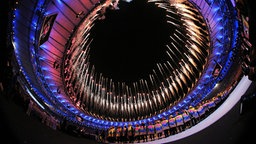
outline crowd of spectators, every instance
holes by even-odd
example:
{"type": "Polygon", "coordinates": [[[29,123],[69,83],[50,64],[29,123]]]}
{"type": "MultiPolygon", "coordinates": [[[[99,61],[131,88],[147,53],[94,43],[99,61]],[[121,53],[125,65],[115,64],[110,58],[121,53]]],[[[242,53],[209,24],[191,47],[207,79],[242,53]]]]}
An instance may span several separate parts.
{"type": "Polygon", "coordinates": [[[202,101],[196,106],[190,106],[186,109],[181,110],[176,112],[172,114],[167,117],[163,117],[160,119],[146,123],[142,122],[141,124],[132,125],[130,122],[128,125],[120,126],[110,126],[105,132],[104,137],[100,139],[106,143],[138,143],[143,142],[152,141],[168,137],[179,133],[188,129],[197,124],[204,119],[215,110],[216,110],[228,95],[230,89],[226,90],[226,91],[219,93],[215,96],[209,99],[202,101]]]}

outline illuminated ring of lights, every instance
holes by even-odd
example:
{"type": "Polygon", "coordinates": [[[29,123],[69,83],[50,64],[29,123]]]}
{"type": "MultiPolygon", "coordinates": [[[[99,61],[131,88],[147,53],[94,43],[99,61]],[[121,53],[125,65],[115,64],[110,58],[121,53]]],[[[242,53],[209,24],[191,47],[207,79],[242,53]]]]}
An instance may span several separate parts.
{"type": "Polygon", "coordinates": [[[118,83],[111,81],[111,78],[104,77],[100,74],[94,71],[93,65],[90,65],[89,59],[90,51],[90,44],[92,40],[90,36],[90,29],[94,26],[94,22],[100,18],[99,11],[103,9],[107,4],[98,6],[85,18],[69,41],[71,45],[67,49],[63,65],[64,81],[67,89],[67,93],[76,105],[82,109],[86,113],[99,119],[104,120],[119,122],[133,121],[145,119],[151,117],[169,109],[174,105],[174,103],[185,97],[188,92],[194,87],[202,73],[207,62],[207,58],[209,54],[210,44],[209,32],[203,18],[200,13],[189,1],[177,2],[159,0],[150,1],[160,8],[165,10],[169,25],[176,28],[175,32],[170,37],[170,44],[166,44],[166,53],[171,60],[164,63],[156,64],[158,68],[153,70],[148,79],[142,79],[135,82],[133,88],[123,83],[121,85],[121,92],[117,94],[116,88],[118,83]],[[177,57],[177,54],[181,55],[181,58],[177,57]],[[180,18],[180,22],[176,17],[180,18]],[[158,78],[160,76],[163,78],[158,78]]]}

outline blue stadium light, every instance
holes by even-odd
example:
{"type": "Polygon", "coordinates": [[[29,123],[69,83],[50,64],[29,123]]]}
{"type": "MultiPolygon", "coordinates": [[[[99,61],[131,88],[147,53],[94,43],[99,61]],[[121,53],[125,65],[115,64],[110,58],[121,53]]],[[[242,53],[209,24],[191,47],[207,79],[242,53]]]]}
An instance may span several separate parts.
{"type": "Polygon", "coordinates": [[[216,13],[220,8],[216,6],[214,9],[213,7],[213,11],[216,13]]]}
{"type": "Polygon", "coordinates": [[[52,79],[52,77],[48,76],[43,77],[46,79],[52,79]]]}
{"type": "Polygon", "coordinates": [[[62,99],[63,100],[60,100],[61,103],[65,103],[66,101],[62,99]]]}
{"type": "Polygon", "coordinates": [[[223,37],[224,36],[220,34],[216,36],[218,39],[222,39],[223,37]]]}
{"type": "Polygon", "coordinates": [[[216,56],[220,56],[221,54],[219,51],[215,53],[216,56]]]}
{"type": "Polygon", "coordinates": [[[57,4],[62,4],[62,0],[55,0],[59,3],[57,4]]]}
{"type": "Polygon", "coordinates": [[[72,107],[70,108],[68,109],[72,111],[76,110],[72,107]]]}

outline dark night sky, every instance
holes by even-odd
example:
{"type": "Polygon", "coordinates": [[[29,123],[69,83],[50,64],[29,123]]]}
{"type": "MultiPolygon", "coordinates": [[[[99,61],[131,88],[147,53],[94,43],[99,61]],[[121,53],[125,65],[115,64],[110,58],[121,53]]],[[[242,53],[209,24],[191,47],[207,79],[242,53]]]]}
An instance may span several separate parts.
{"type": "Polygon", "coordinates": [[[0,82],[5,80],[6,77],[2,76],[5,74],[5,69],[2,68],[6,65],[7,59],[9,59],[11,55],[10,54],[11,50],[7,48],[7,36],[8,16],[8,11],[10,7],[11,1],[6,0],[2,2],[1,5],[3,7],[0,12],[1,19],[0,30],[0,41],[1,45],[0,50],[0,69],[1,67],[0,74],[0,82]]]}
{"type": "Polygon", "coordinates": [[[103,73],[106,77],[110,77],[114,80],[118,81],[131,82],[136,81],[140,78],[148,77],[148,73],[152,73],[152,69],[156,67],[156,63],[164,61],[168,58],[165,52],[165,45],[171,30],[166,23],[166,20],[164,10],[159,8],[152,3],[145,4],[145,0],[136,0],[128,3],[120,1],[119,10],[107,10],[106,15],[106,19],[97,21],[91,33],[94,40],[91,45],[91,55],[90,60],[95,66],[96,72],[103,73]]]}

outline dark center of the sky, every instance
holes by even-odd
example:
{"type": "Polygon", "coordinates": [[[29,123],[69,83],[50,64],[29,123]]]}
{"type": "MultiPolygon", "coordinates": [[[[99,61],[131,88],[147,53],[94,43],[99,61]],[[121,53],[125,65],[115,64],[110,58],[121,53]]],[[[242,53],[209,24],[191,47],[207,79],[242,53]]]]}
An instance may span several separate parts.
{"type": "Polygon", "coordinates": [[[91,45],[90,58],[91,65],[94,65],[97,73],[102,73],[104,77],[108,77],[116,81],[130,83],[146,77],[152,72],[152,69],[156,68],[156,63],[166,61],[167,57],[165,52],[166,48],[165,44],[169,37],[170,30],[166,22],[165,11],[152,3],[146,3],[145,0],[135,0],[129,3],[120,1],[119,6],[120,10],[107,10],[105,14],[106,18],[103,20],[97,20],[91,31],[93,41],[91,45]]]}

